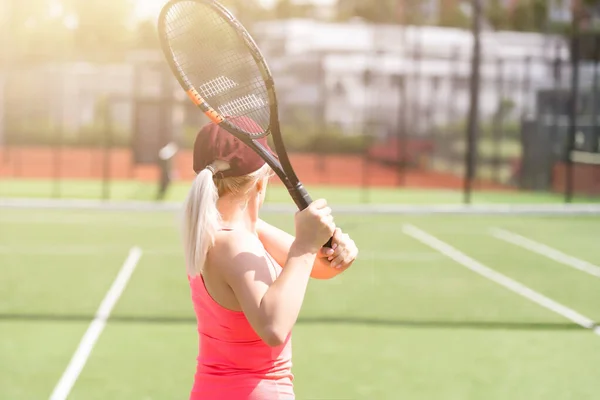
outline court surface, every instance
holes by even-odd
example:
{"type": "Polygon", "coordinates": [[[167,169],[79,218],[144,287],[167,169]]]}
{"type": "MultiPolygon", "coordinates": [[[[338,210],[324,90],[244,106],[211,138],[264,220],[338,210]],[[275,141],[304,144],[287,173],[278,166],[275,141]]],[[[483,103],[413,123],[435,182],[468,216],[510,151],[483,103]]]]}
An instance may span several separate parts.
{"type": "MultiPolygon", "coordinates": [[[[336,222],[353,236],[361,251],[359,260],[345,275],[328,282],[312,281],[293,341],[297,399],[528,399],[595,399],[598,395],[598,366],[600,362],[600,332],[593,321],[600,321],[600,250],[600,216],[450,216],[364,215],[337,215],[336,222]]],[[[175,212],[131,212],[88,210],[0,209],[0,399],[48,399],[63,376],[70,399],[185,399],[191,388],[197,349],[197,338],[177,228],[178,216],[175,212]],[[89,351],[79,352],[80,372],[67,368],[81,345],[89,351]]],[[[291,232],[292,215],[266,214],[265,219],[291,232]]]]}
{"type": "MultiPolygon", "coordinates": [[[[108,199],[115,201],[153,201],[157,197],[158,183],[127,180],[113,180],[105,182],[98,180],[67,180],[6,179],[0,178],[0,198],[38,198],[87,199],[91,200],[108,199]]],[[[325,198],[334,204],[354,205],[359,204],[462,204],[464,200],[463,189],[396,187],[367,187],[324,185],[306,185],[313,198],[325,198]]],[[[471,200],[477,204],[563,204],[566,196],[562,193],[516,191],[517,190],[482,190],[474,184],[471,200]]],[[[163,200],[170,202],[180,202],[184,200],[189,190],[189,181],[174,181],[163,200]]],[[[289,192],[274,178],[275,184],[270,185],[267,195],[267,202],[290,204],[289,192]]],[[[573,202],[580,204],[600,203],[600,196],[587,196],[582,194],[573,196],[573,202]]]]}

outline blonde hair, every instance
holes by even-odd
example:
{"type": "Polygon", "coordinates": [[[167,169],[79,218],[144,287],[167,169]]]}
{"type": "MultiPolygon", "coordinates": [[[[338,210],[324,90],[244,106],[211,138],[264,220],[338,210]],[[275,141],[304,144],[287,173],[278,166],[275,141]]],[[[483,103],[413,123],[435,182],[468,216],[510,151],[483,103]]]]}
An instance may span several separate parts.
{"type": "Polygon", "coordinates": [[[221,227],[222,219],[217,207],[217,202],[219,198],[229,194],[241,198],[247,196],[251,189],[261,180],[273,175],[272,171],[266,163],[262,168],[250,174],[239,177],[221,178],[213,175],[213,171],[209,168],[202,170],[194,180],[185,202],[182,229],[186,268],[189,276],[197,276],[201,273],[206,261],[207,253],[214,244],[215,236],[221,227]]]}

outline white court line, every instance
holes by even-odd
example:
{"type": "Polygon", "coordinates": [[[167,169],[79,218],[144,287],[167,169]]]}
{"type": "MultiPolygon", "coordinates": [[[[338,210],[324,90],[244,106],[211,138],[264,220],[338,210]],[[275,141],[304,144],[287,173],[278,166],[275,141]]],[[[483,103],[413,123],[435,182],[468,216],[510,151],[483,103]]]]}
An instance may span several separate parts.
{"type": "Polygon", "coordinates": [[[79,376],[85,364],[106,324],[114,306],[123,292],[140,259],[143,251],[138,247],[134,247],[130,251],[128,256],[122,267],[96,313],[94,318],[83,337],[77,349],[70,362],[50,397],[50,400],[62,400],[66,399],[79,376]]]}
{"type": "Polygon", "coordinates": [[[591,319],[559,303],[496,271],[482,264],[442,241],[420,229],[408,224],[403,226],[403,232],[424,244],[434,249],[474,272],[512,291],[549,310],[558,314],[587,329],[591,329],[596,334],[600,336],[600,327],[591,319]]]}
{"type": "Polygon", "coordinates": [[[74,246],[54,245],[50,246],[46,245],[42,246],[35,245],[33,246],[9,245],[7,246],[0,246],[0,254],[25,255],[30,255],[37,256],[41,255],[48,256],[75,256],[79,255],[110,254],[112,255],[116,253],[122,254],[124,250],[122,246],[106,246],[90,245],[74,246]]]}
{"type": "Polygon", "coordinates": [[[492,235],[496,238],[534,252],[552,260],[563,264],[594,276],[600,278],[600,267],[588,262],[569,255],[551,247],[512,232],[498,228],[492,228],[490,231],[492,235]]]}
{"type": "MultiPolygon", "coordinates": [[[[121,254],[126,250],[121,246],[102,246],[86,245],[78,246],[74,245],[68,246],[59,245],[49,246],[46,245],[42,246],[35,245],[35,246],[10,245],[6,246],[0,246],[0,254],[16,255],[23,256],[78,256],[101,255],[110,255],[121,254]]],[[[143,251],[147,255],[170,256],[183,254],[182,250],[167,248],[157,248],[143,251]]]]}
{"type": "MultiPolygon", "coordinates": [[[[124,250],[122,246],[76,245],[37,245],[33,246],[13,245],[8,245],[4,246],[0,245],[0,254],[16,255],[21,256],[70,256],[107,255],[121,254],[124,250]]],[[[361,255],[361,260],[376,262],[377,261],[393,261],[409,263],[423,263],[436,261],[444,258],[442,255],[429,252],[363,252],[361,255]]],[[[183,255],[183,251],[177,247],[169,248],[148,248],[143,251],[145,255],[178,257],[183,255]]]]}
{"type": "Polygon", "coordinates": [[[429,252],[403,252],[400,251],[396,252],[362,252],[359,259],[374,261],[394,261],[410,263],[426,263],[441,260],[443,256],[429,252]]]}
{"type": "MultiPolygon", "coordinates": [[[[14,215],[0,215],[0,224],[7,225],[12,224],[21,226],[26,225],[44,225],[48,224],[71,225],[77,226],[78,225],[105,225],[109,227],[114,227],[115,223],[115,219],[106,218],[101,215],[97,215],[97,217],[83,217],[64,215],[58,215],[46,214],[44,215],[26,215],[22,216],[14,215]]],[[[177,226],[177,220],[170,221],[151,219],[141,221],[133,219],[125,219],[121,218],[119,221],[119,227],[132,228],[158,228],[163,227],[168,228],[177,226]]]]}
{"type": "MultiPolygon", "coordinates": [[[[600,216],[600,204],[525,204],[521,205],[501,204],[464,205],[460,204],[436,205],[369,204],[353,205],[334,205],[336,214],[385,215],[407,214],[412,215],[430,214],[485,215],[587,215],[600,216]]],[[[41,210],[45,209],[80,210],[101,210],[105,211],[166,212],[181,211],[182,207],[181,202],[166,202],[162,203],[138,201],[113,201],[109,202],[94,200],[40,199],[6,198],[0,198],[0,209],[34,209],[41,210]]],[[[293,213],[298,209],[290,202],[280,203],[266,203],[263,208],[264,213],[293,213]]]]}

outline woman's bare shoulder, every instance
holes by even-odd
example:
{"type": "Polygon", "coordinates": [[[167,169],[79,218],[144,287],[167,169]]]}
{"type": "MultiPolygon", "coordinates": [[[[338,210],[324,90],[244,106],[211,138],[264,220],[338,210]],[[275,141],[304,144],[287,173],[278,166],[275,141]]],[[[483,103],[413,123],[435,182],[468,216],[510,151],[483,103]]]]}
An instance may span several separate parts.
{"type": "Polygon", "coordinates": [[[216,234],[214,244],[208,253],[212,263],[221,264],[230,264],[231,261],[239,259],[245,254],[259,256],[264,256],[264,248],[258,237],[250,232],[240,229],[241,230],[220,231],[216,234]]]}
{"type": "Polygon", "coordinates": [[[264,247],[258,238],[250,232],[238,231],[230,231],[228,232],[220,232],[215,238],[215,243],[213,247],[209,252],[208,262],[212,268],[218,271],[225,281],[235,292],[239,292],[243,288],[253,287],[262,282],[268,282],[271,278],[270,265],[267,259],[264,247]]]}

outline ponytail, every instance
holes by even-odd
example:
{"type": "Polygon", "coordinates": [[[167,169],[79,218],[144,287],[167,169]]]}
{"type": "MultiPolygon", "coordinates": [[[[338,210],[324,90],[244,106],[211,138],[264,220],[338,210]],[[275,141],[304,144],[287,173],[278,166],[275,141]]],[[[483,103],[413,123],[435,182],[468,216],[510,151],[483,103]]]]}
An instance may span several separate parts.
{"type": "Polygon", "coordinates": [[[215,178],[213,171],[226,170],[218,165],[212,164],[196,176],[185,202],[182,229],[186,267],[189,276],[197,276],[201,273],[206,261],[208,251],[214,244],[215,237],[222,223],[221,216],[217,208],[217,202],[219,198],[228,195],[243,197],[259,180],[273,175],[271,168],[266,164],[258,170],[250,174],[239,177],[215,178]]]}
{"type": "Polygon", "coordinates": [[[213,179],[213,172],[209,169],[204,169],[195,178],[184,205],[183,236],[185,259],[188,275],[192,276],[198,276],[201,272],[206,261],[208,251],[214,244],[215,236],[219,228],[221,218],[217,206],[217,201],[219,197],[218,191],[213,179]]]}

